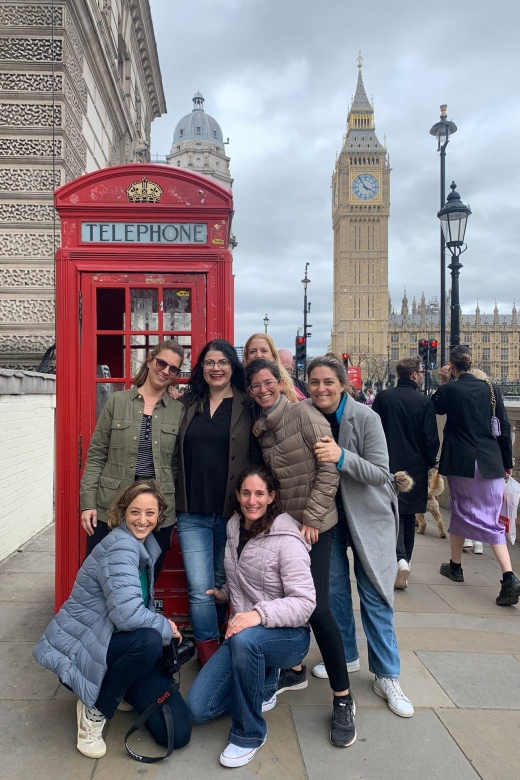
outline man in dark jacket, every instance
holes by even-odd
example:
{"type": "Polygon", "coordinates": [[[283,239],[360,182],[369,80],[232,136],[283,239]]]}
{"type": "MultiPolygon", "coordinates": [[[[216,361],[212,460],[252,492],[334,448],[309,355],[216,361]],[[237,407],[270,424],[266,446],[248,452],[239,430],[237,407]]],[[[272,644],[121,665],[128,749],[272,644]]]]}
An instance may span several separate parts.
{"type": "Polygon", "coordinates": [[[397,386],[378,393],[371,408],[380,415],[387,442],[391,472],[406,470],[414,480],[414,488],[409,492],[399,494],[399,534],[397,544],[398,572],[395,584],[395,588],[406,588],[415,536],[415,514],[426,512],[428,485],[428,470],[435,465],[439,447],[439,441],[436,418],[429,400],[419,390],[424,374],[419,355],[401,360],[396,367],[398,378],[397,386]]]}

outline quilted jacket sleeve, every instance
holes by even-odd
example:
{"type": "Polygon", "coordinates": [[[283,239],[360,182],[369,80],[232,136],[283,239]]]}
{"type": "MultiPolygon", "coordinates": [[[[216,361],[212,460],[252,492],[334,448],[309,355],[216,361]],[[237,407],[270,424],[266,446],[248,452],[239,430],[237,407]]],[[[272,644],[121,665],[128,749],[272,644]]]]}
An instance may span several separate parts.
{"type": "MultiPolygon", "coordinates": [[[[338,470],[335,463],[321,463],[316,460],[316,474],[309,498],[301,520],[302,524],[319,529],[321,528],[324,515],[329,509],[336,495],[340,479],[338,470]]],[[[298,408],[302,410],[301,416],[302,434],[306,446],[313,452],[314,445],[323,437],[327,436],[332,437],[332,431],[325,417],[309,404],[300,404],[298,408]]]]}
{"type": "Polygon", "coordinates": [[[154,628],[162,635],[163,645],[169,645],[173,635],[170,624],[165,617],[145,607],[142,600],[142,593],[139,575],[139,558],[134,546],[125,539],[118,539],[107,549],[106,554],[100,564],[99,580],[105,598],[110,619],[120,631],[131,631],[145,627],[154,628]]]}
{"type": "Polygon", "coordinates": [[[108,399],[100,415],[89,446],[84,472],[81,480],[80,493],[80,509],[95,509],[97,505],[97,492],[100,475],[107,461],[110,442],[110,437],[115,398],[113,393],[108,399]]]}
{"type": "Polygon", "coordinates": [[[308,621],[316,606],[316,593],[310,570],[310,560],[308,552],[303,542],[291,537],[285,545],[281,548],[278,559],[281,579],[285,596],[269,601],[258,602],[254,607],[261,617],[263,626],[267,628],[304,626],[308,621]]]}
{"type": "Polygon", "coordinates": [[[362,455],[344,449],[344,459],[338,472],[344,472],[357,481],[371,486],[380,487],[386,484],[389,479],[389,462],[387,445],[381,421],[378,414],[370,412],[363,421],[362,455]]]}

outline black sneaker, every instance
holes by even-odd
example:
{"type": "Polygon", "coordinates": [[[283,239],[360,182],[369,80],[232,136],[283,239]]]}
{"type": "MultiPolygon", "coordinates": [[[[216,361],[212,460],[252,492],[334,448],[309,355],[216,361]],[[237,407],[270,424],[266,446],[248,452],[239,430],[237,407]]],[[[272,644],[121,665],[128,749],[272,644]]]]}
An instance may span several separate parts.
{"type": "Polygon", "coordinates": [[[278,683],[277,695],[283,692],[291,690],[295,691],[304,689],[308,686],[308,682],[306,674],[306,666],[302,664],[302,668],[298,673],[292,669],[281,669],[280,671],[278,683]]]}
{"type": "Polygon", "coordinates": [[[440,569],[441,575],[445,576],[452,580],[456,582],[464,582],[464,579],[462,567],[456,570],[453,570],[450,563],[442,563],[440,569]]]}
{"type": "Polygon", "coordinates": [[[511,606],[518,603],[520,594],[520,581],[514,574],[511,578],[505,581],[501,580],[502,585],[499,596],[496,599],[496,604],[500,606],[511,606]]]}
{"type": "Polygon", "coordinates": [[[333,699],[332,725],[330,735],[330,741],[332,745],[339,747],[349,747],[355,742],[357,737],[354,718],[356,709],[351,694],[339,697],[334,695],[333,699]]]}

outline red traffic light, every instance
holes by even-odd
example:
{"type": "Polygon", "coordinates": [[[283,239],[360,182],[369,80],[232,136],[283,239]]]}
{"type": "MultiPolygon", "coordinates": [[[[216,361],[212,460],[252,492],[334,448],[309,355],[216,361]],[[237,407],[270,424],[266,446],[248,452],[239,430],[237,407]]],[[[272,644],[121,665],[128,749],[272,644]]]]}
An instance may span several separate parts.
{"type": "Polygon", "coordinates": [[[349,353],[342,353],[342,356],[343,360],[348,360],[349,358],[349,353]]]}
{"type": "MultiPolygon", "coordinates": [[[[428,346],[428,340],[424,339],[420,340],[419,341],[419,345],[420,349],[422,346],[423,348],[428,346]]],[[[435,347],[437,344],[437,342],[435,342],[435,347]]],[[[432,344],[433,346],[433,341],[432,344]]]]}
{"type": "Polygon", "coordinates": [[[297,344],[300,345],[304,344],[306,342],[306,338],[301,336],[297,338],[296,341],[297,344]]]}
{"type": "Polygon", "coordinates": [[[431,348],[437,348],[438,344],[438,341],[433,339],[429,341],[431,342],[429,343],[431,348]]]}

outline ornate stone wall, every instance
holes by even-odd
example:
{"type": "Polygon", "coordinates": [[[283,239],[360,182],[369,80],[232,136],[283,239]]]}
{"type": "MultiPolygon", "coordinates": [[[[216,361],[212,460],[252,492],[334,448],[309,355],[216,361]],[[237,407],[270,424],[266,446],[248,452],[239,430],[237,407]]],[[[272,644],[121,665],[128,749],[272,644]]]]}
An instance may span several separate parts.
{"type": "Polygon", "coordinates": [[[54,340],[54,228],[59,239],[59,223],[53,210],[53,191],[60,185],[98,167],[128,162],[143,154],[143,139],[149,139],[151,120],[166,111],[152,27],[148,0],[113,0],[109,3],[87,0],[88,12],[80,18],[75,0],[55,0],[54,14],[50,1],[32,2],[2,0],[0,7],[0,367],[34,367],[54,340]],[[124,70],[118,71],[118,63],[125,62],[124,70]]]}

